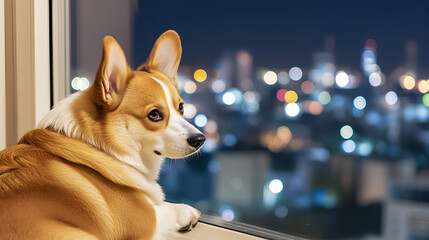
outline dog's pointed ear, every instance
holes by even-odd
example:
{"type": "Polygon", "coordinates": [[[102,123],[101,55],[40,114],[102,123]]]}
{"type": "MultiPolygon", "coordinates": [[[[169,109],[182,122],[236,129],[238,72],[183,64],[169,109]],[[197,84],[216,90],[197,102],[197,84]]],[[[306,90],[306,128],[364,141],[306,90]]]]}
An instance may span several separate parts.
{"type": "Polygon", "coordinates": [[[128,78],[130,73],[130,69],[128,65],[124,54],[121,48],[114,38],[110,36],[106,36],[103,40],[103,44],[102,59],[99,66],[94,83],[94,88],[95,94],[93,94],[95,103],[107,107],[107,109],[112,110],[117,107],[122,99],[123,91],[125,90],[128,78]]]}
{"type": "Polygon", "coordinates": [[[179,35],[173,30],[168,30],[161,35],[156,42],[146,63],[138,68],[139,71],[145,70],[149,71],[152,70],[156,70],[160,71],[164,73],[172,80],[173,84],[177,87],[177,77],[176,77],[181,57],[182,51],[181,43],[179,35]]]}

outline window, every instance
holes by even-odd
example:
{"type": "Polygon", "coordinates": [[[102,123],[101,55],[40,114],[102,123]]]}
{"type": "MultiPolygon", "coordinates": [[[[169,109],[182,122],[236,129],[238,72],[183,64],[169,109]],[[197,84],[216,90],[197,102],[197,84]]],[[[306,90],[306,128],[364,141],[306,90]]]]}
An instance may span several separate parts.
{"type": "MultiPolygon", "coordinates": [[[[178,77],[181,94],[186,102],[185,117],[206,133],[207,140],[201,154],[184,161],[166,161],[159,179],[169,201],[189,203],[207,215],[222,218],[220,225],[236,229],[250,228],[273,230],[280,239],[285,234],[322,239],[338,239],[370,237],[392,239],[429,239],[429,158],[429,67],[428,43],[429,31],[429,4],[423,1],[375,2],[369,0],[352,2],[334,1],[301,2],[297,1],[127,1],[77,0],[52,3],[52,12],[61,22],[53,21],[53,29],[60,31],[59,40],[54,40],[54,56],[63,56],[53,63],[60,66],[66,83],[55,80],[55,102],[68,94],[88,87],[99,65],[102,38],[106,35],[113,35],[122,46],[130,64],[135,69],[146,60],[157,37],[166,30],[175,29],[182,38],[183,54],[178,77]],[[399,217],[397,212],[404,212],[409,218],[399,217]]],[[[216,223],[211,217],[206,217],[207,222],[216,223]]],[[[267,237],[263,231],[254,234],[267,237]]]]}

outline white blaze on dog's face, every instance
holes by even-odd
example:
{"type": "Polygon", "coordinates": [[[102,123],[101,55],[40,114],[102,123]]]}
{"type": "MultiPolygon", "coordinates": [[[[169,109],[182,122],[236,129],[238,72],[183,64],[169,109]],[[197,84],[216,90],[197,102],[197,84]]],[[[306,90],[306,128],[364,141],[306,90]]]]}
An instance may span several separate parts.
{"type": "MultiPolygon", "coordinates": [[[[133,147],[137,146],[140,152],[174,159],[186,157],[198,151],[206,139],[201,132],[183,118],[183,101],[179,94],[177,86],[176,75],[181,55],[181,46],[179,37],[175,31],[167,31],[158,39],[146,63],[136,71],[131,71],[126,63],[124,55],[121,49],[114,39],[110,37],[106,37],[103,43],[103,58],[94,85],[94,90],[99,92],[93,100],[99,103],[103,109],[108,109],[109,114],[104,115],[109,119],[109,123],[120,127],[115,128],[115,135],[122,139],[126,136],[130,136],[128,140],[134,142],[133,147]]],[[[122,144],[113,140],[117,144],[122,144]]]]}

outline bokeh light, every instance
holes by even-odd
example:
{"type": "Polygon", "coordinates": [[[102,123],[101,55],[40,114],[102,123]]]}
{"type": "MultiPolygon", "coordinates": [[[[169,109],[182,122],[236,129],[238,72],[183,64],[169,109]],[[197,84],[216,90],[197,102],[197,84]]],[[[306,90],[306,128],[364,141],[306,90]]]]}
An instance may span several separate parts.
{"type": "Polygon", "coordinates": [[[184,91],[188,94],[192,94],[197,90],[197,86],[194,82],[190,81],[187,81],[184,86],[184,91]]]}
{"type": "Polygon", "coordinates": [[[298,81],[302,78],[303,74],[302,70],[298,67],[294,67],[289,70],[289,75],[290,79],[295,80],[293,81],[298,81]]]}
{"type": "Polygon", "coordinates": [[[366,99],[364,97],[360,96],[359,96],[355,98],[353,102],[355,108],[359,109],[360,110],[364,109],[366,106],[366,99]]]}
{"type": "Polygon", "coordinates": [[[331,95],[326,91],[322,91],[318,96],[318,100],[322,105],[326,105],[330,103],[331,99],[331,95]]]}
{"type": "Polygon", "coordinates": [[[329,72],[324,72],[326,73],[323,73],[321,81],[322,81],[322,85],[326,87],[331,87],[335,82],[335,77],[333,73],[329,72]]]}
{"type": "Polygon", "coordinates": [[[423,95],[422,100],[423,104],[427,107],[429,107],[429,93],[427,93],[423,95]]]}
{"type": "Polygon", "coordinates": [[[340,130],[340,134],[342,138],[347,139],[351,138],[353,135],[353,130],[351,126],[347,125],[343,126],[340,130]]]}
{"type": "Polygon", "coordinates": [[[301,89],[304,93],[309,94],[310,94],[314,91],[315,87],[315,86],[312,81],[307,80],[305,81],[301,84],[301,89]]]}
{"type": "Polygon", "coordinates": [[[202,82],[206,80],[207,76],[207,75],[206,71],[202,69],[199,69],[195,71],[194,74],[194,79],[198,82],[202,82]]]}
{"type": "Polygon", "coordinates": [[[342,147],[343,151],[347,153],[351,153],[355,150],[356,146],[355,142],[354,141],[349,139],[350,140],[347,140],[342,143],[342,147]]]}
{"type": "Polygon", "coordinates": [[[234,134],[225,134],[223,138],[223,142],[225,146],[229,147],[233,147],[237,142],[237,138],[236,137],[234,134]]]}
{"type": "Polygon", "coordinates": [[[287,90],[283,89],[279,89],[276,94],[277,99],[282,102],[286,101],[285,100],[285,95],[287,92],[287,90]]]}
{"type": "Polygon", "coordinates": [[[224,91],[226,87],[226,85],[224,81],[220,79],[216,79],[211,85],[211,89],[216,93],[220,93],[224,91]]]}
{"type": "Polygon", "coordinates": [[[292,91],[287,91],[285,94],[285,101],[288,103],[294,103],[298,100],[298,96],[296,92],[291,90],[292,91]]]}
{"type": "Polygon", "coordinates": [[[81,77],[76,77],[71,81],[71,85],[73,89],[77,91],[81,91],[87,89],[90,85],[90,83],[88,79],[84,77],[80,78],[81,77]]]}
{"type": "Polygon", "coordinates": [[[277,136],[281,141],[281,145],[285,146],[286,145],[289,143],[292,138],[292,134],[289,128],[285,126],[282,126],[277,129],[277,136]]]}
{"type": "Polygon", "coordinates": [[[285,107],[285,112],[287,116],[292,117],[296,117],[300,112],[300,108],[298,104],[296,103],[288,103],[285,107]]]}
{"type": "Polygon", "coordinates": [[[215,133],[217,131],[218,127],[216,122],[212,120],[209,120],[204,128],[205,133],[215,133]]]}
{"type": "Polygon", "coordinates": [[[349,84],[350,80],[348,74],[343,71],[339,71],[336,75],[335,77],[335,81],[338,87],[343,88],[347,86],[349,84]]]}
{"type": "Polygon", "coordinates": [[[259,93],[255,91],[248,91],[244,93],[243,98],[244,96],[244,101],[248,103],[251,103],[258,102],[260,97],[259,93]]]}
{"type": "Polygon", "coordinates": [[[275,208],[274,212],[276,216],[276,217],[281,218],[285,218],[288,214],[288,208],[286,206],[282,205],[280,205],[275,208]]]}
{"type": "Polygon", "coordinates": [[[193,119],[191,118],[195,117],[196,113],[197,113],[197,109],[196,109],[195,105],[191,104],[185,104],[184,107],[184,117],[188,119],[193,119]]]}
{"type": "Polygon", "coordinates": [[[398,102],[398,97],[396,93],[393,91],[389,91],[389,92],[385,94],[385,100],[387,104],[392,105],[396,104],[397,100],[398,102]]]}
{"type": "Polygon", "coordinates": [[[418,83],[417,87],[420,92],[423,93],[427,93],[429,90],[429,84],[427,80],[420,80],[418,83]]]}
{"type": "Polygon", "coordinates": [[[412,90],[415,86],[415,79],[413,77],[409,76],[405,76],[402,81],[403,88],[407,89],[408,90],[412,90]]]}
{"type": "Polygon", "coordinates": [[[373,149],[372,144],[369,142],[362,142],[357,144],[357,154],[361,156],[368,156],[372,153],[373,149]]]}
{"type": "Polygon", "coordinates": [[[287,72],[282,71],[278,73],[278,82],[283,85],[288,84],[290,80],[289,76],[287,72]]]}
{"type": "Polygon", "coordinates": [[[314,115],[318,115],[322,113],[323,109],[323,105],[320,103],[316,101],[306,101],[302,104],[304,105],[304,110],[309,113],[314,115]]]}
{"type": "Polygon", "coordinates": [[[371,86],[376,87],[380,86],[382,82],[382,77],[380,73],[376,72],[369,74],[369,84],[370,82],[371,86]]]}
{"type": "Polygon", "coordinates": [[[195,125],[201,128],[205,126],[206,126],[206,125],[208,121],[207,117],[203,114],[200,114],[196,115],[196,116],[194,120],[195,125]]]}
{"type": "Polygon", "coordinates": [[[236,100],[236,96],[231,92],[227,92],[223,94],[222,100],[224,104],[229,105],[230,105],[234,104],[236,100]]]}
{"type": "Polygon", "coordinates": [[[279,180],[279,179],[275,179],[271,181],[270,181],[269,185],[269,189],[272,193],[276,194],[281,192],[283,189],[283,185],[282,181],[279,180]]]}
{"type": "Polygon", "coordinates": [[[276,83],[277,81],[277,74],[275,72],[271,71],[267,71],[264,75],[263,78],[264,82],[269,85],[272,85],[276,83]]]}

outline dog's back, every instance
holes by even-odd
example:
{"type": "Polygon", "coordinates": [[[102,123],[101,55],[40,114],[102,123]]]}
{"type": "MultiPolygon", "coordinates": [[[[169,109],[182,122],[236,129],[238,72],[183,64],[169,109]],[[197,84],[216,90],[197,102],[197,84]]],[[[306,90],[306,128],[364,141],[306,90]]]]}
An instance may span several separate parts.
{"type": "MultiPolygon", "coordinates": [[[[117,239],[125,237],[131,239],[151,239],[155,228],[154,223],[155,213],[153,208],[147,201],[142,192],[130,187],[114,183],[89,167],[77,164],[54,155],[37,146],[21,143],[0,152],[0,236],[4,239],[117,239]]],[[[55,138],[68,138],[59,134],[49,133],[55,138]]],[[[25,142],[25,135],[21,142],[25,142]]],[[[34,130],[46,132],[46,130],[34,130]]]]}

